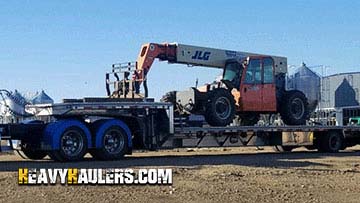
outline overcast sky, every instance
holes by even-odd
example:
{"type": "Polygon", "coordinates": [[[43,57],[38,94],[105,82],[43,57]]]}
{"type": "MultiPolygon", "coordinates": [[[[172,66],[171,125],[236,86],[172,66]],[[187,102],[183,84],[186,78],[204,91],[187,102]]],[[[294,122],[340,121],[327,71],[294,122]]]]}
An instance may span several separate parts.
{"type": "MultiPolygon", "coordinates": [[[[122,1],[118,0],[110,1],[63,1],[18,1],[0,1],[0,87],[12,90],[17,89],[22,92],[35,92],[43,89],[58,102],[62,98],[79,98],[87,96],[105,96],[104,77],[105,72],[110,70],[112,63],[136,60],[141,44],[149,42],[173,42],[242,51],[287,56],[288,64],[297,66],[305,61],[309,66],[324,65],[330,66],[328,73],[360,71],[360,1],[327,1],[323,0],[301,1],[223,1],[219,0],[205,1],[155,1],[122,1]]],[[[155,62],[148,78],[148,84],[151,96],[159,98],[167,91],[184,89],[195,85],[195,80],[199,77],[199,83],[211,82],[219,74],[219,70],[204,68],[188,67],[181,65],[170,65],[164,62],[155,62]]]]}

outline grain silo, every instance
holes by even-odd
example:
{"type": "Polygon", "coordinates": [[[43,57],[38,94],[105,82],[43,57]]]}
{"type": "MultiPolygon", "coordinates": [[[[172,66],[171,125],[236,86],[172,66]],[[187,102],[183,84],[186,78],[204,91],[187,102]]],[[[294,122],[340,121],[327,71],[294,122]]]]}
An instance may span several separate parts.
{"type": "Polygon", "coordinates": [[[2,119],[2,122],[9,123],[17,122],[21,121],[24,115],[26,115],[25,109],[25,105],[29,103],[27,101],[16,89],[14,92],[6,91],[3,90],[4,94],[3,93],[1,99],[0,104],[1,108],[0,109],[0,115],[2,119]]]}
{"type": "Polygon", "coordinates": [[[35,96],[32,100],[32,104],[53,104],[54,102],[54,101],[51,97],[46,94],[44,90],[43,90],[35,96]]]}
{"type": "Polygon", "coordinates": [[[309,104],[309,107],[310,111],[314,111],[316,108],[320,99],[320,97],[321,77],[316,73],[309,68],[303,63],[302,66],[297,69],[293,75],[291,75],[288,81],[288,88],[302,91],[306,96],[308,100],[309,104]]]}

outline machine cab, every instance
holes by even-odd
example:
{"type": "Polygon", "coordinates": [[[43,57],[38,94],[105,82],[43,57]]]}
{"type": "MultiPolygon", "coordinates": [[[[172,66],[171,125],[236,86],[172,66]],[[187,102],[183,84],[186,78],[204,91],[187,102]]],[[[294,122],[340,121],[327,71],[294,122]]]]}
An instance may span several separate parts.
{"type": "Polygon", "coordinates": [[[223,81],[229,89],[233,89],[232,93],[236,102],[237,107],[240,111],[265,112],[272,112],[276,111],[276,92],[274,72],[274,60],[268,56],[251,56],[241,62],[234,60],[229,60],[225,66],[223,76],[223,81]]]}
{"type": "Polygon", "coordinates": [[[239,61],[235,60],[228,60],[226,63],[223,74],[223,81],[227,86],[227,87],[231,89],[235,88],[235,89],[239,90],[240,86],[240,83],[242,76],[244,68],[243,64],[240,64],[239,61]]]}

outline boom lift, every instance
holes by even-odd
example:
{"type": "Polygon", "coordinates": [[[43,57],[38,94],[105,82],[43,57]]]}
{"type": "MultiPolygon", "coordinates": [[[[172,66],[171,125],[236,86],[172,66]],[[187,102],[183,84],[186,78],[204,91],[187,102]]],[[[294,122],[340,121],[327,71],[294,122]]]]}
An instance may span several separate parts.
{"type": "MultiPolygon", "coordinates": [[[[120,67],[125,68],[122,66],[113,66],[113,72],[117,79],[111,97],[120,98],[126,98],[143,97],[140,93],[140,84],[144,83],[145,97],[149,96],[146,83],[146,77],[155,59],[171,63],[184,64],[191,66],[202,66],[223,69],[222,81],[214,84],[192,89],[185,91],[169,92],[164,96],[163,100],[174,104],[176,112],[180,114],[199,114],[204,116],[208,124],[215,126],[225,126],[233,122],[236,113],[241,119],[241,125],[254,125],[259,119],[260,113],[265,114],[280,113],[285,124],[290,125],[304,125],[309,116],[307,100],[305,96],[302,92],[295,90],[287,91],[285,88],[285,76],[287,72],[287,59],[283,57],[244,52],[226,50],[173,43],[155,44],[157,43],[150,43],[142,45],[137,61],[133,64],[129,63],[127,67],[133,67],[134,70],[129,69],[124,72],[125,79],[120,81],[117,74],[120,67]],[[132,71],[132,79],[125,78],[132,71]]],[[[107,83],[108,96],[110,94],[109,81],[107,83]]]]}

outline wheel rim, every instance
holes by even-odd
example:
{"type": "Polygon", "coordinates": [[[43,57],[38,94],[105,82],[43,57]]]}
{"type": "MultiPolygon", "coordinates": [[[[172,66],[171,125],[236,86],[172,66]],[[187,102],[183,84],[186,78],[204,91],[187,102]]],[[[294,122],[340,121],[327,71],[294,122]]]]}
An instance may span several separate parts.
{"type": "Polygon", "coordinates": [[[291,103],[291,108],[290,110],[292,115],[293,115],[295,119],[299,119],[303,116],[305,111],[305,107],[303,101],[299,98],[295,98],[291,103]]]}
{"type": "Polygon", "coordinates": [[[230,116],[231,112],[230,106],[231,104],[228,98],[225,97],[221,97],[217,99],[215,103],[215,109],[216,113],[219,118],[224,119],[228,118],[230,116]]]}
{"type": "Polygon", "coordinates": [[[67,130],[63,135],[61,139],[61,148],[64,153],[68,156],[76,156],[82,151],[83,147],[83,137],[81,133],[77,130],[67,130]]]}
{"type": "Polygon", "coordinates": [[[125,142],[123,134],[120,129],[111,129],[107,131],[106,132],[103,139],[104,145],[104,147],[107,152],[111,154],[116,154],[118,153],[124,148],[125,142]]]}

